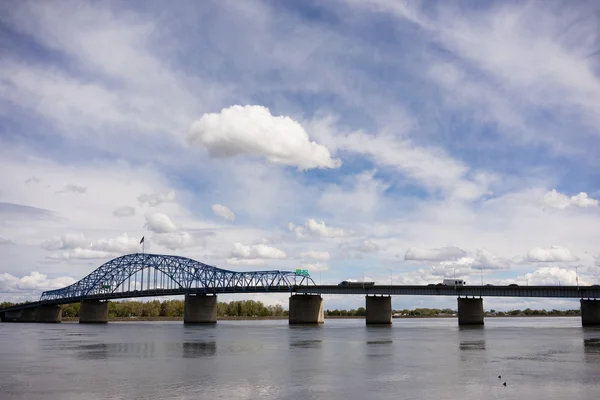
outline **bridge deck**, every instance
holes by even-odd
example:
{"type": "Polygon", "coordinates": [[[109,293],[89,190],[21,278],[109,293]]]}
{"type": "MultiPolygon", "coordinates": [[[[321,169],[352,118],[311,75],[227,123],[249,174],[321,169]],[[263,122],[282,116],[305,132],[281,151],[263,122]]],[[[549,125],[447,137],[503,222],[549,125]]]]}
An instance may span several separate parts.
{"type": "Polygon", "coordinates": [[[470,296],[503,297],[536,297],[559,298],[600,298],[600,286],[476,286],[459,286],[427,285],[377,285],[369,287],[328,285],[319,285],[317,286],[303,286],[296,289],[296,293],[317,294],[354,294],[377,295],[407,295],[430,296],[470,296]]]}
{"type": "Polygon", "coordinates": [[[315,285],[313,286],[298,286],[291,289],[285,286],[275,287],[258,286],[242,288],[187,288],[139,290],[127,292],[101,293],[85,296],[51,300],[34,302],[2,309],[3,312],[52,304],[65,304],[77,302],[84,300],[102,300],[183,295],[188,294],[222,294],[245,293],[288,293],[293,292],[301,294],[330,294],[353,295],[397,295],[430,296],[522,297],[569,298],[600,298],[600,286],[466,286],[396,285],[379,285],[368,287],[352,287],[333,285],[315,285]]]}

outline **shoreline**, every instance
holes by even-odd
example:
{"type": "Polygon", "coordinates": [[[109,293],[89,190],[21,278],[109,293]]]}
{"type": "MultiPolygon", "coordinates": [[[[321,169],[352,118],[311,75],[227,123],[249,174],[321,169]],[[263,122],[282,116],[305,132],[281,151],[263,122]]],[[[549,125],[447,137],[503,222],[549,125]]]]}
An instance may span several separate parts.
{"type": "MultiPolygon", "coordinates": [[[[183,317],[117,317],[113,318],[109,318],[108,321],[121,322],[133,322],[172,321],[183,321],[183,317]]],[[[243,321],[266,320],[288,320],[287,316],[248,317],[231,317],[230,316],[217,318],[218,321],[243,321]]],[[[502,316],[485,316],[485,318],[536,318],[579,317],[579,315],[539,315],[535,316],[519,315],[516,316],[508,315],[502,316]]],[[[438,316],[401,316],[393,317],[393,319],[442,319],[457,318],[457,316],[447,316],[442,315],[438,316]]],[[[332,320],[339,319],[365,319],[365,316],[326,316],[323,318],[332,320]]],[[[63,317],[62,322],[75,322],[79,321],[79,317],[63,317]]]]}

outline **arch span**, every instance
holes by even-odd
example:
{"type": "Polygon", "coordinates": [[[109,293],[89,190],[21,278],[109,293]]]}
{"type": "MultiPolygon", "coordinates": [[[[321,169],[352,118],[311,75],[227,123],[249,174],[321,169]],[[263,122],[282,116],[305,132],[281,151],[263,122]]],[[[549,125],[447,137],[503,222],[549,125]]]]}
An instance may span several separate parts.
{"type": "Polygon", "coordinates": [[[287,288],[291,291],[295,285],[314,283],[310,276],[301,275],[291,271],[257,271],[239,272],[221,269],[195,260],[179,256],[135,253],[119,257],[107,262],[79,281],[64,288],[43,292],[39,301],[76,300],[91,297],[99,298],[103,295],[110,297],[117,292],[130,293],[178,289],[184,292],[190,291],[199,292],[243,292],[252,288],[260,288],[267,291],[271,288],[287,288]]]}

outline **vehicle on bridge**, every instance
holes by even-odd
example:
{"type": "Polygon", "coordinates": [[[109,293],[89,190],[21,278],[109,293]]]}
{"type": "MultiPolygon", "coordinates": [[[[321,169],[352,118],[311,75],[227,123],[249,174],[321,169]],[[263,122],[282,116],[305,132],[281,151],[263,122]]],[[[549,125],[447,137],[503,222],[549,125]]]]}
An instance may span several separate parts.
{"type": "Polygon", "coordinates": [[[448,286],[463,286],[465,285],[465,281],[464,280],[456,279],[444,279],[442,283],[443,285],[448,286]]]}
{"type": "Polygon", "coordinates": [[[358,282],[346,281],[342,281],[342,282],[338,284],[338,286],[349,287],[371,287],[375,285],[375,282],[358,282]]]}

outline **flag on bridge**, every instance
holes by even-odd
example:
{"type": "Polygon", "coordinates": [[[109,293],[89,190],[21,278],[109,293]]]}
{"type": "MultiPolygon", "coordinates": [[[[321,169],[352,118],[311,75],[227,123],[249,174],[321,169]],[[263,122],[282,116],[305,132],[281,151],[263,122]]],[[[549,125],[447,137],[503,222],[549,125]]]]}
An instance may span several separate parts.
{"type": "Polygon", "coordinates": [[[142,243],[143,245],[144,241],[145,236],[143,236],[140,242],[141,245],[142,243]]]}

